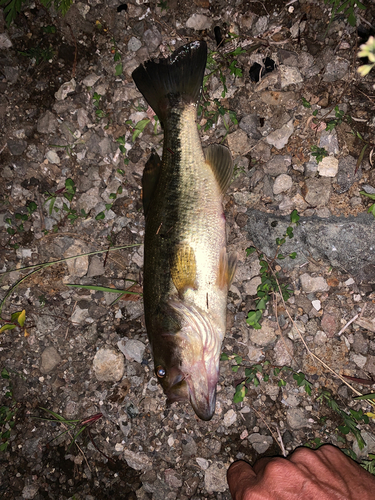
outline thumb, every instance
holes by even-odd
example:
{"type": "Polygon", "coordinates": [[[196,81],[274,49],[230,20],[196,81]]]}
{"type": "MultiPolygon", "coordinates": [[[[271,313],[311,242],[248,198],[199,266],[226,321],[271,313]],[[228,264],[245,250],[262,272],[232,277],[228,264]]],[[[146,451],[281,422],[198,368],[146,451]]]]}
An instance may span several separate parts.
{"type": "Polygon", "coordinates": [[[256,475],[251,465],[244,461],[240,460],[241,461],[234,462],[229,468],[227,474],[227,479],[230,491],[233,499],[238,500],[245,499],[245,492],[249,490],[256,482],[256,475]]]}

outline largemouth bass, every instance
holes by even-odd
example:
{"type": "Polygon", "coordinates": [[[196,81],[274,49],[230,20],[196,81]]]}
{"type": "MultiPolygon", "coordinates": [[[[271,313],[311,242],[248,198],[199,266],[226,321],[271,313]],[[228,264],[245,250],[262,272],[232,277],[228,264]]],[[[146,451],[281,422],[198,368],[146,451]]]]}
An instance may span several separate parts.
{"type": "Polygon", "coordinates": [[[211,145],[203,151],[196,123],[198,106],[207,57],[206,42],[196,41],[179,48],[169,58],[147,62],[137,68],[132,75],[136,85],[158,117],[164,130],[163,160],[154,152],[146,164],[143,176],[143,203],[146,222],[144,249],[144,305],[146,326],[154,359],[155,373],[163,388],[169,402],[189,400],[199,418],[210,420],[215,412],[216,388],[219,377],[219,359],[226,326],[227,293],[235,271],[237,257],[228,257],[226,249],[225,218],[221,201],[232,177],[232,160],[228,149],[220,145],[211,145]]]}

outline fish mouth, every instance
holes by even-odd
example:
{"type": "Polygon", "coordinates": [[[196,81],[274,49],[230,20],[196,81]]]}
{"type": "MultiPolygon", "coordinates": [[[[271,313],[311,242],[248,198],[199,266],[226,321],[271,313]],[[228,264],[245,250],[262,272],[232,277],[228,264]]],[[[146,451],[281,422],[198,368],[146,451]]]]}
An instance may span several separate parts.
{"type": "Polygon", "coordinates": [[[216,387],[219,377],[218,368],[212,366],[206,366],[206,362],[202,361],[195,364],[189,376],[185,378],[188,389],[190,402],[197,416],[202,420],[207,421],[211,419],[215,413],[216,399],[216,387]]]}

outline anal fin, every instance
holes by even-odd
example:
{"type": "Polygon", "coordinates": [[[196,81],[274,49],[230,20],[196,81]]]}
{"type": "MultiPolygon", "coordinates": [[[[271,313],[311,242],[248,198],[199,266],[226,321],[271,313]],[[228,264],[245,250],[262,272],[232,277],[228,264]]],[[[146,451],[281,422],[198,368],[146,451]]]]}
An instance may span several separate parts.
{"type": "Polygon", "coordinates": [[[196,263],[194,251],[189,245],[185,244],[178,246],[174,254],[170,260],[170,266],[172,279],[180,297],[181,297],[188,288],[197,289],[196,278],[196,263]]]}

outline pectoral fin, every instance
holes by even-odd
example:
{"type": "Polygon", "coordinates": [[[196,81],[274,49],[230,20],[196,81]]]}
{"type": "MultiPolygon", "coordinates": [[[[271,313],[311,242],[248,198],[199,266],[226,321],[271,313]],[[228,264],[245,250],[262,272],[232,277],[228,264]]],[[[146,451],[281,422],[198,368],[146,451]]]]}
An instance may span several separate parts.
{"type": "Polygon", "coordinates": [[[174,284],[180,296],[189,288],[196,289],[196,263],[194,251],[189,245],[179,245],[176,250],[170,261],[171,276],[174,284]]]}
{"type": "Polygon", "coordinates": [[[147,217],[148,210],[159,178],[161,167],[161,160],[158,154],[154,151],[152,151],[151,155],[146,164],[144,170],[142,179],[143,195],[143,203],[144,213],[147,217]]]}
{"type": "Polygon", "coordinates": [[[220,188],[221,193],[224,194],[229,186],[232,178],[233,172],[233,165],[232,158],[230,152],[228,148],[219,144],[213,144],[204,149],[206,163],[210,165],[214,173],[217,182],[220,188]]]}
{"type": "Polygon", "coordinates": [[[228,256],[225,247],[221,251],[219,261],[219,269],[217,281],[217,285],[222,289],[226,288],[229,289],[233,280],[235,273],[237,265],[238,255],[236,252],[228,256]]]}

